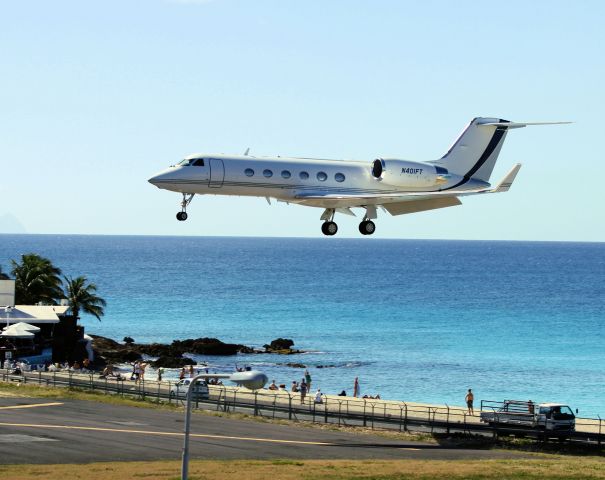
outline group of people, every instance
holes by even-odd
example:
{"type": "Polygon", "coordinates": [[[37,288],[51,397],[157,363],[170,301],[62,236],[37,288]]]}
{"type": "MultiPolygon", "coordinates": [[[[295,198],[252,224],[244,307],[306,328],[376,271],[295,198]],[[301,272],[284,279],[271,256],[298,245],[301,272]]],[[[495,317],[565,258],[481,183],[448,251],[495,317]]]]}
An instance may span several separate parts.
{"type": "Polygon", "coordinates": [[[147,365],[147,363],[139,361],[135,361],[132,365],[132,370],[130,380],[137,382],[145,380],[145,372],[147,365]]]}
{"type": "Polygon", "coordinates": [[[182,380],[186,378],[193,378],[195,375],[195,373],[193,365],[189,365],[189,367],[182,367],[179,373],[179,380],[182,380]]]}
{"type": "MultiPolygon", "coordinates": [[[[293,393],[300,393],[300,398],[301,404],[305,402],[307,395],[311,390],[311,385],[312,379],[308,370],[306,369],[303,377],[300,382],[293,381],[289,390],[293,393]]],[[[277,384],[274,379],[268,387],[269,390],[278,391],[286,391],[286,384],[277,384]]],[[[324,403],[323,393],[318,388],[314,397],[314,403],[324,403]]],[[[360,393],[358,377],[355,376],[353,388],[353,396],[358,397],[360,393]]],[[[381,398],[379,394],[374,396],[370,395],[365,395],[361,398],[368,399],[379,399],[381,398]]],[[[346,390],[342,390],[337,396],[347,396],[346,390]]]]}
{"type": "MultiPolygon", "coordinates": [[[[300,400],[301,404],[305,403],[308,392],[310,392],[312,379],[310,373],[306,369],[304,375],[300,382],[293,380],[290,389],[291,393],[300,393],[300,400]]],[[[286,391],[286,385],[284,384],[277,385],[274,379],[268,387],[269,390],[278,391],[286,391]]],[[[324,403],[323,395],[320,389],[317,389],[314,398],[314,403],[324,403]]]]}

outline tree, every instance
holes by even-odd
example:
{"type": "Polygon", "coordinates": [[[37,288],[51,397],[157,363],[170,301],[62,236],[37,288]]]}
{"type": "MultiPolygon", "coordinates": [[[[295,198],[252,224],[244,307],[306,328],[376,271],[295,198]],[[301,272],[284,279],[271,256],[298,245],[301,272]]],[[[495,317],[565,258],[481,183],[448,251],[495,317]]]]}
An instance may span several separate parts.
{"type": "Polygon", "coordinates": [[[32,305],[37,303],[50,304],[54,304],[59,299],[63,297],[62,287],[62,282],[60,278],[61,270],[53,265],[50,260],[36,254],[30,253],[21,256],[21,263],[11,260],[12,268],[11,272],[15,280],[15,304],[21,304],[32,305]]]}
{"type": "Polygon", "coordinates": [[[65,295],[72,312],[75,317],[79,316],[80,311],[93,315],[100,321],[104,313],[104,308],[107,302],[102,298],[96,295],[97,288],[94,283],[89,283],[85,276],[81,276],[74,278],[65,276],[65,295]]]}

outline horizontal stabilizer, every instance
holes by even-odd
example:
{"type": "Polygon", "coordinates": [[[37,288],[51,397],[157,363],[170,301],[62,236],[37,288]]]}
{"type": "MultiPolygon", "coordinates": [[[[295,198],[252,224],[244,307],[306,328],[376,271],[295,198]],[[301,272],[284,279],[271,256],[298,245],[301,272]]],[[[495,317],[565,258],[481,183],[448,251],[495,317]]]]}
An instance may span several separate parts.
{"type": "Polygon", "coordinates": [[[569,124],[574,123],[569,121],[563,121],[559,122],[494,122],[478,123],[479,126],[499,126],[511,128],[522,128],[527,126],[540,125],[552,125],[565,124],[569,124]]]}
{"type": "Polygon", "coordinates": [[[519,171],[522,165],[518,163],[518,164],[514,165],[512,169],[509,172],[491,192],[496,193],[501,192],[505,192],[509,190],[519,171]]]}

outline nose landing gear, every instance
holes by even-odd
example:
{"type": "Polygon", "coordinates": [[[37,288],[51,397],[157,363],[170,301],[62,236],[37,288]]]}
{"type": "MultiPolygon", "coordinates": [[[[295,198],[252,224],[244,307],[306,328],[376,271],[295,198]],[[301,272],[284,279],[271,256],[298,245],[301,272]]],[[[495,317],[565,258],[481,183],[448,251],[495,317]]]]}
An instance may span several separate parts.
{"type": "Polygon", "coordinates": [[[191,202],[195,194],[193,194],[183,193],[183,199],[181,202],[181,208],[182,210],[176,214],[176,216],[177,220],[182,221],[183,221],[187,220],[188,216],[186,212],[186,208],[191,202]]]}

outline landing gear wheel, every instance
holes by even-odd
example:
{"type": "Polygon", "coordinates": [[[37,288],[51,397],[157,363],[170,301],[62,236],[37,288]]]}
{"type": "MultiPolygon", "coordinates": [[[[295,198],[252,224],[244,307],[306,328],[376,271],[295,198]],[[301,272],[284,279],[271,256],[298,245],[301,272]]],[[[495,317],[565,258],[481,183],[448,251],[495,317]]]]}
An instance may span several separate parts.
{"type": "Polygon", "coordinates": [[[176,215],[177,220],[182,221],[183,221],[187,220],[188,216],[186,212],[182,211],[183,212],[178,212],[176,215]]]}
{"type": "Polygon", "coordinates": [[[361,234],[366,235],[372,235],[375,231],[376,227],[374,223],[370,220],[363,220],[359,225],[359,230],[361,234]]]}
{"type": "Polygon", "coordinates": [[[336,234],[338,230],[338,227],[336,223],[332,221],[327,221],[322,224],[321,230],[322,228],[322,233],[327,236],[332,236],[336,234]]]}

